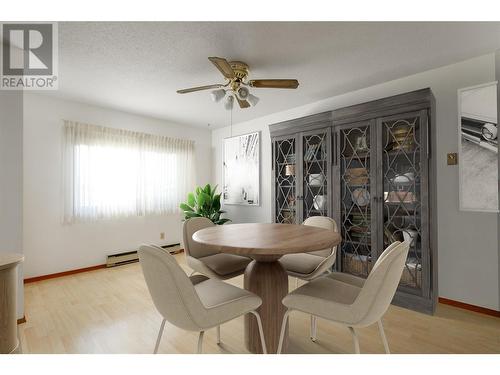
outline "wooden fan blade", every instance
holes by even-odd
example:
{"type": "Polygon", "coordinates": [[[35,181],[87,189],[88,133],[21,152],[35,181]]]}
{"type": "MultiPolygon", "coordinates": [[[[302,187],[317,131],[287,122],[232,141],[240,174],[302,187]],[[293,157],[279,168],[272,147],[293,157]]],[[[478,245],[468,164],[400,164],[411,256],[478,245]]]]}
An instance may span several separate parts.
{"type": "Polygon", "coordinates": [[[240,108],[242,108],[242,109],[250,107],[250,103],[246,100],[242,100],[238,98],[237,99],[237,100],[239,104],[240,108]]]}
{"type": "Polygon", "coordinates": [[[257,88],[274,88],[291,89],[295,89],[299,86],[299,82],[295,79],[261,79],[259,80],[251,80],[248,82],[249,86],[257,88]]]}
{"type": "Polygon", "coordinates": [[[226,78],[231,79],[235,77],[235,74],[231,66],[226,59],[218,57],[208,57],[208,58],[217,68],[223,75],[226,78]]]}
{"type": "Polygon", "coordinates": [[[216,84],[212,85],[209,85],[196,87],[178,90],[177,89],[177,93],[182,94],[188,93],[205,90],[212,89],[214,89],[224,87],[224,85],[220,84],[216,84]]]}

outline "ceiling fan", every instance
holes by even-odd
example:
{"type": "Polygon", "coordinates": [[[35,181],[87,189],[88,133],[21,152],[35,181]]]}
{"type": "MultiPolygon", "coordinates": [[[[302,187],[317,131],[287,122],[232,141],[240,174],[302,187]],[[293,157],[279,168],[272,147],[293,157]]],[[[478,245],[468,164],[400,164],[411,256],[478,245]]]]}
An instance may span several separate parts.
{"type": "Polygon", "coordinates": [[[228,110],[233,108],[234,101],[235,97],[241,109],[242,108],[247,108],[251,106],[255,106],[258,102],[259,98],[251,94],[248,87],[261,88],[294,89],[298,88],[299,82],[295,79],[268,79],[248,80],[249,67],[246,63],[239,61],[229,61],[220,57],[207,57],[217,68],[222,74],[227,81],[223,84],[217,84],[202,86],[179,90],[176,93],[183,94],[205,90],[216,89],[210,93],[212,98],[215,102],[219,102],[225,98],[224,107],[228,110]]]}

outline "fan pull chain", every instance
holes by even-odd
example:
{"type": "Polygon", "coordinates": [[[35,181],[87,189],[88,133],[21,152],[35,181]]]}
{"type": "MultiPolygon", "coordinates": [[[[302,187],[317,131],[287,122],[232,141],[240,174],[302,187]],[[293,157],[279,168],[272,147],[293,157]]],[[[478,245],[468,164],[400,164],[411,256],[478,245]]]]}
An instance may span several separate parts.
{"type": "Polygon", "coordinates": [[[232,119],[233,115],[233,105],[230,110],[230,137],[233,137],[233,117],[232,119]]]}

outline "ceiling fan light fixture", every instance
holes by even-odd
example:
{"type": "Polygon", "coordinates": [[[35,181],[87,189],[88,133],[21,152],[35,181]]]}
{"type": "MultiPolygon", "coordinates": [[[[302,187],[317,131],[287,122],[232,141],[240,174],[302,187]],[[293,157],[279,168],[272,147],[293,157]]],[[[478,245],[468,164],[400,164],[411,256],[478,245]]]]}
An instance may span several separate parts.
{"type": "Polygon", "coordinates": [[[227,92],[223,89],[219,89],[211,92],[210,95],[213,101],[215,102],[219,102],[225,97],[226,93],[227,92]]]}
{"type": "Polygon", "coordinates": [[[250,88],[293,89],[297,89],[299,85],[298,79],[248,79],[249,73],[249,66],[245,63],[241,61],[229,61],[221,57],[212,56],[207,59],[217,68],[224,78],[225,82],[216,84],[200,86],[177,90],[177,93],[184,94],[206,90],[210,90],[211,99],[215,102],[222,102],[226,110],[232,110],[235,102],[243,109],[256,106],[260,99],[250,93],[250,88]]]}
{"type": "Polygon", "coordinates": [[[240,100],[247,100],[250,94],[251,95],[248,89],[248,88],[241,86],[243,87],[239,87],[237,91],[237,95],[240,100]]]}
{"type": "Polygon", "coordinates": [[[252,107],[256,106],[260,99],[257,97],[251,94],[249,94],[247,100],[250,104],[252,107]]]}
{"type": "Polygon", "coordinates": [[[224,104],[224,108],[227,110],[231,110],[233,107],[234,103],[234,99],[233,95],[227,95],[224,104]]]}

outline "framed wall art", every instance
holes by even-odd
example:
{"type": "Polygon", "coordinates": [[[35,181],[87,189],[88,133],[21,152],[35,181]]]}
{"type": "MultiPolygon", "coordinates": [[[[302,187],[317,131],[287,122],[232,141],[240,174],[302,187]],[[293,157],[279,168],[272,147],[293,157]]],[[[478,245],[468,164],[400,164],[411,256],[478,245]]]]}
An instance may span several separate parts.
{"type": "Polygon", "coordinates": [[[260,205],[260,131],[247,134],[241,135],[224,139],[223,152],[223,202],[226,204],[249,205],[256,206],[260,205]]]}

